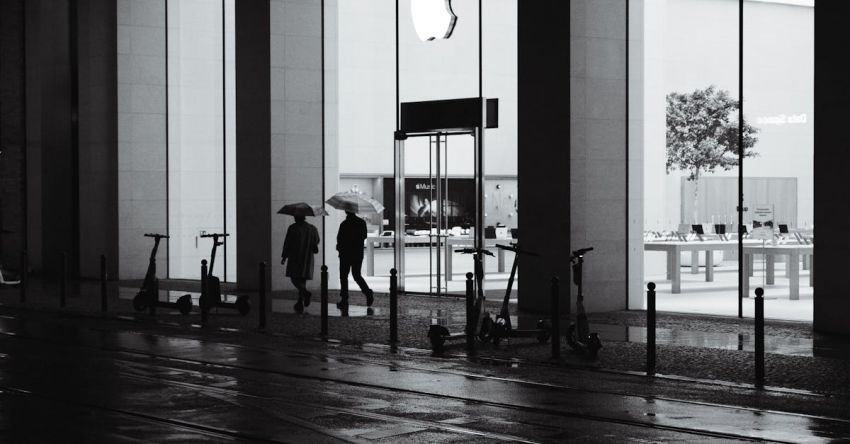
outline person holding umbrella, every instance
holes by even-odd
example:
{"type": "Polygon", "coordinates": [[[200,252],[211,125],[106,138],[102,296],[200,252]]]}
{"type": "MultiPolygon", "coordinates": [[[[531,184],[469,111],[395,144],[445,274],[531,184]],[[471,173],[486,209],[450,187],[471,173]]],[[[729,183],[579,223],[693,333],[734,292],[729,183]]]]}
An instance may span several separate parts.
{"type": "Polygon", "coordinates": [[[338,233],[336,247],[339,253],[340,267],[340,295],[341,299],[337,305],[342,311],[348,307],[348,276],[350,272],[367,299],[367,306],[371,306],[374,301],[374,293],[363,278],[361,272],[362,263],[364,258],[364,242],[367,237],[367,230],[365,221],[356,214],[377,214],[383,211],[383,206],[373,199],[365,197],[361,194],[356,192],[342,192],[335,195],[326,201],[330,206],[346,211],[346,218],[340,225],[338,233]]]}
{"type": "Polygon", "coordinates": [[[286,264],[286,275],[298,290],[299,294],[298,300],[293,309],[299,313],[303,312],[303,308],[310,305],[311,294],[306,288],[306,281],[313,279],[314,255],[319,252],[318,247],[320,240],[317,228],[306,221],[306,216],[327,215],[325,211],[318,207],[313,207],[303,203],[298,203],[285,206],[278,211],[279,214],[288,214],[294,216],[295,222],[288,227],[281,256],[281,265],[286,264]]]}

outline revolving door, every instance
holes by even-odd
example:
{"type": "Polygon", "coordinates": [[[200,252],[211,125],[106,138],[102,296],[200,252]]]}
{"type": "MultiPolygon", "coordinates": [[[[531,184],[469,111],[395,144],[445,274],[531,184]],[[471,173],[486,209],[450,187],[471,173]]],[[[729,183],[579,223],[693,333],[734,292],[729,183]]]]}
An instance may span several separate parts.
{"type": "Polygon", "coordinates": [[[484,129],[498,127],[498,99],[471,98],[435,101],[402,103],[400,111],[400,128],[395,134],[394,194],[394,262],[398,273],[399,291],[409,293],[424,293],[439,296],[452,293],[463,293],[464,286],[463,279],[452,279],[452,275],[472,271],[472,258],[461,261],[453,259],[454,249],[484,249],[484,129]],[[464,146],[468,148],[471,167],[466,175],[458,170],[451,160],[464,146]],[[426,173],[407,177],[412,159],[416,162],[416,170],[426,173]],[[414,260],[405,259],[409,252],[414,260]]]}

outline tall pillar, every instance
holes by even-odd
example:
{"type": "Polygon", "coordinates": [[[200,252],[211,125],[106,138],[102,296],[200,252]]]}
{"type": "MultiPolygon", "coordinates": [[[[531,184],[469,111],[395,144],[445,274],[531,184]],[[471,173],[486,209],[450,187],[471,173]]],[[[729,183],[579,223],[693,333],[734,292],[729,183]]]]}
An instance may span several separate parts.
{"type": "Polygon", "coordinates": [[[847,257],[850,253],[850,239],[847,235],[847,214],[850,207],[850,195],[840,191],[847,188],[847,166],[850,162],[850,152],[840,148],[846,139],[846,122],[850,121],[850,109],[846,106],[850,101],[850,79],[847,75],[845,50],[850,43],[850,36],[845,29],[850,18],[850,2],[818,2],[815,11],[815,62],[814,181],[814,211],[819,241],[815,245],[816,280],[814,294],[814,327],[815,331],[846,334],[850,333],[850,324],[847,320],[850,309],[846,276],[847,257]]]}
{"type": "Polygon", "coordinates": [[[561,278],[563,291],[576,289],[570,282],[569,256],[571,249],[593,247],[584,268],[585,307],[591,312],[626,308],[627,281],[628,232],[635,229],[628,222],[627,212],[626,73],[626,0],[574,0],[569,2],[549,1],[518,2],[519,133],[518,137],[520,224],[520,240],[524,247],[540,254],[540,258],[523,258],[520,265],[522,282],[518,304],[522,310],[543,311],[549,308],[548,287],[553,275],[561,278]]]}
{"type": "MultiPolygon", "coordinates": [[[[336,28],[337,0],[271,0],[271,92],[271,199],[265,203],[266,210],[272,213],[285,204],[301,201],[319,205],[338,188],[338,156],[336,146],[336,28]]],[[[327,254],[331,283],[336,279],[334,252],[336,229],[335,219],[341,212],[330,210],[332,217],[307,219],[323,234],[315,262],[314,279],[308,282],[309,288],[319,288],[318,275],[323,253],[327,254]]],[[[272,251],[272,289],[293,289],[278,263],[286,229],[293,221],[292,217],[274,214],[272,218],[271,243],[265,247],[272,251]]]]}
{"type": "Polygon", "coordinates": [[[519,309],[529,311],[542,312],[550,308],[549,287],[552,276],[562,279],[562,288],[568,287],[570,273],[567,257],[570,247],[571,214],[570,209],[570,2],[557,0],[518,1],[518,170],[520,215],[519,237],[523,248],[538,253],[537,257],[524,257],[520,265],[522,283],[519,292],[519,309]]]}
{"type": "Polygon", "coordinates": [[[117,276],[118,266],[118,217],[117,76],[117,37],[116,2],[112,0],[78,0],[78,43],[79,139],[79,229],[80,243],[79,247],[80,275],[95,279],[100,273],[100,254],[107,256],[107,270],[110,276],[117,276]]]}
{"type": "Polygon", "coordinates": [[[269,0],[236,2],[236,126],[237,148],[236,152],[237,234],[237,282],[241,289],[258,289],[257,263],[264,260],[274,266],[270,249],[272,225],[271,190],[271,147],[270,4],[269,0]]]}

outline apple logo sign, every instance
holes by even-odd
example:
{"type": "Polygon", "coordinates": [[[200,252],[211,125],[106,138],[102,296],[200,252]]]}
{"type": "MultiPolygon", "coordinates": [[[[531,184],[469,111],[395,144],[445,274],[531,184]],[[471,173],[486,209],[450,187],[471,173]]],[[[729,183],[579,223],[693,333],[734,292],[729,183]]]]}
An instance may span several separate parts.
{"type": "Polygon", "coordinates": [[[416,33],[422,41],[429,41],[437,39],[447,39],[451,36],[457,20],[457,17],[452,10],[451,0],[411,0],[411,13],[416,33]]]}

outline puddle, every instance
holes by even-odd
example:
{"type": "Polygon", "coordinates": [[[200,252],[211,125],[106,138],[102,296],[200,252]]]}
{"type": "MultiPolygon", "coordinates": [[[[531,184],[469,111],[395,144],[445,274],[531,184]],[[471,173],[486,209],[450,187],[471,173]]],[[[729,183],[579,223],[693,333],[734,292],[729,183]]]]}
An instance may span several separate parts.
{"type": "MultiPolygon", "coordinates": [[[[670,345],[731,350],[754,351],[754,332],[738,333],[717,333],[668,329],[658,328],[656,332],[656,344],[661,345],[670,345]]],[[[850,359],[850,346],[840,340],[799,338],[772,336],[765,336],[764,340],[766,353],[794,356],[815,357],[827,357],[841,359],[850,359]]],[[[591,324],[591,330],[599,333],[603,340],[642,343],[646,343],[646,335],[647,329],[643,327],[632,327],[598,324],[591,324]]]]}

